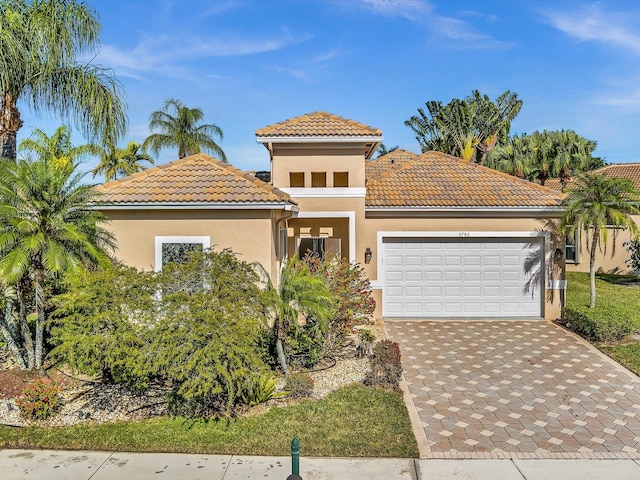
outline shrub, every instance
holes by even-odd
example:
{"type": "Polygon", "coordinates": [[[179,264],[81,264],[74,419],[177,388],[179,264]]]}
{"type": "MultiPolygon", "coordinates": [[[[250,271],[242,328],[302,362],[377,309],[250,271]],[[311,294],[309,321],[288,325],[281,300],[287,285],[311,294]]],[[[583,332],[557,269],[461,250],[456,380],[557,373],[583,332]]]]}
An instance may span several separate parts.
{"type": "Polygon", "coordinates": [[[369,323],[375,308],[375,302],[371,293],[370,283],[361,266],[355,263],[351,263],[346,259],[334,256],[325,260],[321,259],[317,256],[308,256],[304,259],[309,265],[312,271],[326,278],[331,293],[334,299],[334,314],[329,325],[329,343],[340,343],[344,334],[351,333],[354,326],[369,323]]]}
{"type": "Polygon", "coordinates": [[[273,398],[276,390],[277,382],[276,378],[270,374],[264,374],[257,377],[254,377],[247,380],[245,387],[240,393],[239,398],[241,404],[251,406],[257,405],[268,401],[273,398]]]}
{"type": "Polygon", "coordinates": [[[60,396],[61,389],[54,383],[44,379],[37,379],[23,390],[21,395],[16,401],[16,403],[21,415],[26,418],[44,420],[54,415],[62,407],[62,400],[60,396]]]}
{"type": "Polygon", "coordinates": [[[621,340],[635,331],[638,327],[638,322],[633,322],[627,317],[619,315],[612,315],[604,314],[600,311],[591,310],[586,307],[582,309],[565,308],[564,315],[564,325],[571,330],[580,335],[592,341],[601,342],[608,342],[621,340]]]}
{"type": "Polygon", "coordinates": [[[314,382],[310,375],[305,373],[294,373],[287,376],[285,387],[285,390],[294,398],[306,398],[311,396],[314,388],[314,382]]]}
{"type": "Polygon", "coordinates": [[[364,329],[358,333],[359,343],[356,349],[356,356],[360,357],[369,356],[373,354],[372,346],[375,339],[375,335],[368,329],[364,329]]]}
{"type": "Polygon", "coordinates": [[[373,354],[370,358],[370,364],[371,370],[367,375],[365,379],[365,384],[372,386],[395,389],[399,387],[400,380],[402,375],[401,357],[398,343],[388,340],[383,340],[376,343],[373,349],[373,354]]]}
{"type": "Polygon", "coordinates": [[[305,322],[301,325],[294,323],[290,328],[284,340],[284,344],[288,363],[294,368],[310,368],[317,364],[322,358],[325,351],[325,339],[327,328],[327,324],[323,322],[319,322],[313,317],[307,317],[305,322]]]}
{"type": "Polygon", "coordinates": [[[626,265],[630,268],[635,272],[640,272],[640,239],[633,239],[623,243],[627,250],[630,254],[630,258],[625,261],[626,265]]]}
{"type": "Polygon", "coordinates": [[[85,273],[69,282],[69,292],[55,299],[59,307],[54,334],[56,345],[53,355],[83,373],[107,372],[114,382],[140,390],[147,389],[152,381],[171,387],[168,403],[172,413],[193,416],[209,416],[220,412],[229,413],[238,402],[248,376],[266,369],[258,346],[267,322],[264,295],[258,286],[258,278],[251,265],[241,261],[228,249],[220,252],[207,251],[192,254],[186,263],[166,265],[161,272],[139,272],[133,269],[117,268],[111,271],[85,273]]]}

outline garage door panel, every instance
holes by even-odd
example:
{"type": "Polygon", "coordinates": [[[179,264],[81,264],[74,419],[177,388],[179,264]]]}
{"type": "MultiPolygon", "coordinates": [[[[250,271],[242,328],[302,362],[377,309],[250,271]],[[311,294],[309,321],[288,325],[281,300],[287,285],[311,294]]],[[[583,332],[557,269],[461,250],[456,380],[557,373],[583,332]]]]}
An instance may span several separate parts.
{"type": "Polygon", "coordinates": [[[444,280],[447,281],[461,282],[463,276],[462,271],[456,270],[448,270],[444,272],[444,280]]]}
{"type": "Polygon", "coordinates": [[[530,244],[531,240],[488,239],[469,241],[451,241],[439,239],[414,239],[408,240],[395,239],[384,242],[383,275],[385,282],[383,289],[383,316],[412,317],[541,317],[541,285],[534,289],[533,295],[524,292],[524,285],[530,278],[524,274],[524,262],[532,253],[537,254],[534,243],[530,244]]]}
{"type": "Polygon", "coordinates": [[[420,255],[415,255],[411,254],[406,256],[405,257],[404,265],[409,266],[422,266],[423,262],[423,257],[420,255]]]}
{"type": "Polygon", "coordinates": [[[440,283],[443,279],[443,273],[442,271],[438,271],[426,270],[425,272],[424,270],[424,275],[425,281],[431,282],[435,281],[440,283]]]}
{"type": "Polygon", "coordinates": [[[404,274],[402,270],[387,270],[385,273],[384,277],[386,282],[395,282],[402,281],[403,279],[404,274]]]}
{"type": "Polygon", "coordinates": [[[405,274],[405,280],[409,282],[415,282],[413,281],[422,282],[423,280],[423,272],[420,270],[412,270],[410,271],[406,271],[405,274]]]}
{"type": "Polygon", "coordinates": [[[422,297],[423,295],[423,288],[420,286],[406,286],[404,290],[404,292],[405,296],[410,297],[422,297]]]}

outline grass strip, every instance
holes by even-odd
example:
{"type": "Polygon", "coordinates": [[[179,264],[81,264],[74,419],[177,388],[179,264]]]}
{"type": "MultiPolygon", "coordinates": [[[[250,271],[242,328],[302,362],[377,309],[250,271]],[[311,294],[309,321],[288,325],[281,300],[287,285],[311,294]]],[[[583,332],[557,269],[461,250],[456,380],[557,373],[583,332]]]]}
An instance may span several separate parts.
{"type": "Polygon", "coordinates": [[[640,376],[640,342],[621,345],[598,345],[598,348],[613,359],[627,368],[636,374],[640,376]]]}
{"type": "Polygon", "coordinates": [[[290,455],[290,442],[295,435],[300,439],[302,456],[373,457],[418,457],[417,445],[401,395],[394,392],[369,388],[361,385],[352,385],[343,388],[318,401],[306,401],[298,405],[273,408],[265,414],[231,419],[207,420],[162,417],[146,420],[97,425],[79,425],[63,427],[28,427],[20,429],[0,426],[0,448],[32,448],[141,452],[186,452],[190,453],[284,456],[290,455]]]}

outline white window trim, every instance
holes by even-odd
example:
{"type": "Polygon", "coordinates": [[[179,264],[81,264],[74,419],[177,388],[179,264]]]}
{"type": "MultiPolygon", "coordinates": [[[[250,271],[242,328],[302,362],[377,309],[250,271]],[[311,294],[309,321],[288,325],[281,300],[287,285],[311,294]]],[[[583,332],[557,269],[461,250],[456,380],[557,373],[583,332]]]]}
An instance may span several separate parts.
{"type": "Polygon", "coordinates": [[[299,212],[296,218],[348,218],[349,234],[349,262],[356,262],[356,215],[355,211],[330,211],[328,212],[299,212]]]}
{"type": "Polygon", "coordinates": [[[570,235],[566,231],[565,238],[565,252],[564,250],[565,258],[565,263],[570,264],[576,265],[580,264],[581,260],[580,256],[581,242],[581,234],[580,230],[576,228],[573,235],[573,239],[574,243],[572,246],[575,251],[575,260],[569,260],[566,254],[568,245],[566,242],[566,237],[570,235]]]}
{"type": "Polygon", "coordinates": [[[155,261],[154,270],[159,272],[162,268],[162,245],[166,243],[200,243],[206,251],[206,249],[210,248],[210,236],[155,236],[155,261]]]}

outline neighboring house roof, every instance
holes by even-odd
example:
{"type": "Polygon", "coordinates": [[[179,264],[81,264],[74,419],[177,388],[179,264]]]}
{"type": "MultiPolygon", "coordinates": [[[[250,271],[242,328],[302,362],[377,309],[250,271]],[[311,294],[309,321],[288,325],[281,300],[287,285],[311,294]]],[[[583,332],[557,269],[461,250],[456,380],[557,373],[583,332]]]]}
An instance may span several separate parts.
{"type": "Polygon", "coordinates": [[[327,112],[318,111],[299,116],[277,123],[267,126],[256,131],[256,136],[261,137],[360,137],[365,136],[380,137],[382,134],[381,130],[363,124],[356,121],[347,119],[327,112]]]}
{"type": "MultiPolygon", "coordinates": [[[[609,177],[614,177],[630,179],[636,186],[636,187],[640,189],[640,163],[629,163],[625,164],[617,164],[607,165],[598,169],[586,173],[600,174],[609,177]]],[[[557,190],[562,190],[562,185],[560,179],[556,178],[552,178],[545,181],[545,186],[557,190]]],[[[571,180],[565,187],[566,191],[571,184],[571,180]]]]}
{"type": "Polygon", "coordinates": [[[397,151],[367,163],[366,170],[367,183],[366,204],[368,208],[428,208],[483,207],[538,208],[559,207],[565,195],[545,187],[439,152],[434,151],[412,156],[406,151],[397,151]]]}
{"type": "Polygon", "coordinates": [[[605,166],[593,171],[594,173],[598,173],[610,177],[626,178],[632,180],[635,184],[637,188],[640,188],[640,163],[629,163],[627,164],[614,164],[605,166]]]}
{"type": "Polygon", "coordinates": [[[377,158],[366,163],[366,177],[368,180],[376,177],[385,171],[396,168],[401,168],[402,163],[408,160],[413,160],[419,157],[420,155],[403,149],[397,149],[383,156],[377,158]]]}
{"type": "Polygon", "coordinates": [[[130,176],[100,185],[96,188],[102,195],[98,203],[102,205],[117,205],[176,206],[253,205],[257,206],[276,205],[286,206],[295,204],[287,194],[247,173],[203,153],[194,155],[163,165],[148,169],[130,176]]]}
{"type": "Polygon", "coordinates": [[[560,191],[562,191],[563,187],[562,184],[561,179],[557,178],[550,178],[545,181],[545,187],[555,190],[560,191]]]}

